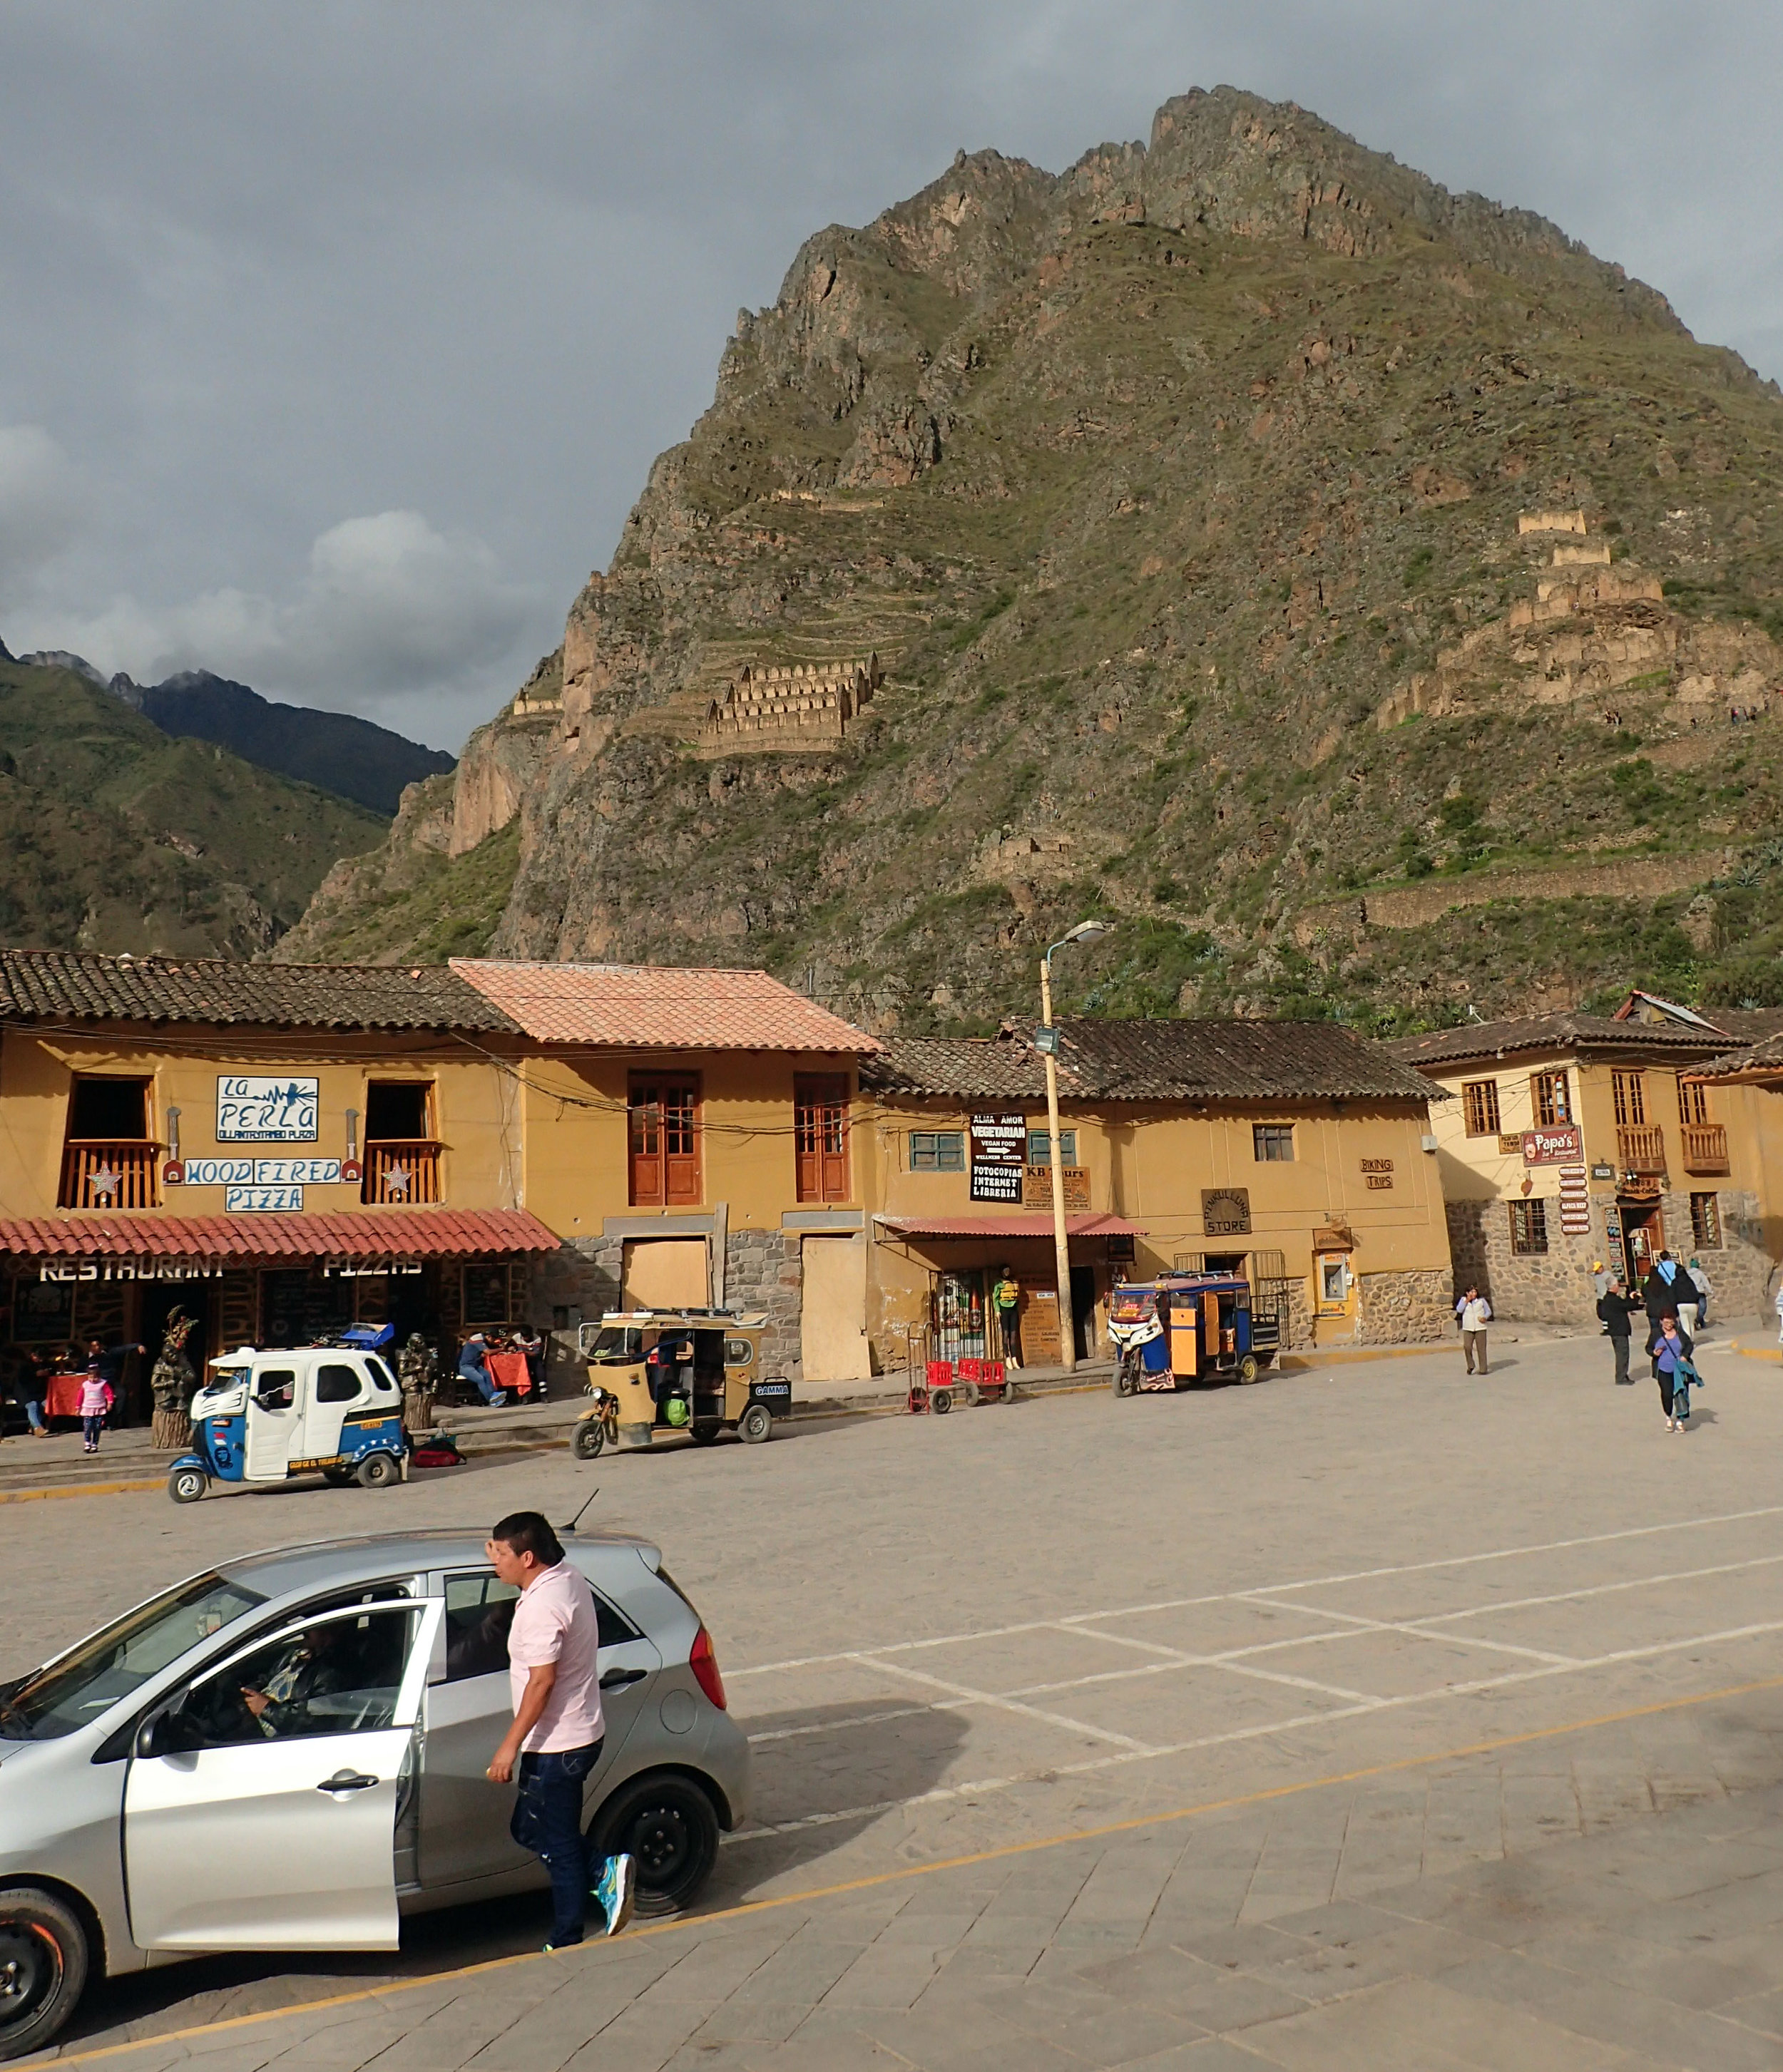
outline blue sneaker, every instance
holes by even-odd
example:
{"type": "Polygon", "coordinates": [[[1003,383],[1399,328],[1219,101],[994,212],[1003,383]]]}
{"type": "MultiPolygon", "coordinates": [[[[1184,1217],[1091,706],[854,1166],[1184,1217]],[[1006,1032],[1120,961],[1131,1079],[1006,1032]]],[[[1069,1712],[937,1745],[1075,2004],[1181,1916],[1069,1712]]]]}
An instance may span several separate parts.
{"type": "Polygon", "coordinates": [[[610,1937],[620,1932],[631,1919],[635,1905],[636,1868],[634,1857],[627,1853],[607,1859],[593,1889],[593,1896],[606,1915],[606,1934],[610,1937]]]}

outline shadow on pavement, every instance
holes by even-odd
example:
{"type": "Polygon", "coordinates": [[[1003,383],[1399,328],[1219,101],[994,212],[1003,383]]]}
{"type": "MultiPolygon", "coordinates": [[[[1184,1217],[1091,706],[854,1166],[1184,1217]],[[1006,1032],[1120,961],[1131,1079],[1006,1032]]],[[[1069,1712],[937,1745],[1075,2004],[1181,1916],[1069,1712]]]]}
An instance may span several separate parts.
{"type": "MultiPolygon", "coordinates": [[[[722,1844],[714,1873],[690,1919],[760,1896],[772,1880],[813,1868],[873,1823],[875,1803],[916,1796],[942,1782],[966,1731],[959,1714],[890,1700],[768,1713],[740,1720],[756,1747],[755,1825],[722,1844]]],[[[59,2049],[146,2038],[248,2015],[295,2008],[336,1996],[539,1950],[550,1930],[549,1895],[542,1889],[405,1918],[400,1951],[249,1954],[200,1958],[91,1985],[75,2020],[59,2040],[59,2049]]]]}

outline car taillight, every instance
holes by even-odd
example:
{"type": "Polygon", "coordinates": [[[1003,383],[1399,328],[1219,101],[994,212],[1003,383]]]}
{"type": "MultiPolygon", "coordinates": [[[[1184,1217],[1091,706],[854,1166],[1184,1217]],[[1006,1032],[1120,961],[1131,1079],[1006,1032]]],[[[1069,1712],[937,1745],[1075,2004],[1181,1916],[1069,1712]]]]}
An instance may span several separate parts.
{"type": "Polygon", "coordinates": [[[701,1689],[711,1703],[720,1710],[727,1709],[726,1696],[713,1642],[702,1624],[698,1631],[690,1654],[689,1666],[701,1689]]]}

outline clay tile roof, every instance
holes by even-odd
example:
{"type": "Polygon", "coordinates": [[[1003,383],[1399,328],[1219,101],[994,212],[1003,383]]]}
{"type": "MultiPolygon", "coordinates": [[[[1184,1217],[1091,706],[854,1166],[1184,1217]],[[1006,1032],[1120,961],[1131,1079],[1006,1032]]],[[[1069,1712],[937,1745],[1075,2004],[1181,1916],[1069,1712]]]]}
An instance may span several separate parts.
{"type": "Polygon", "coordinates": [[[1404,1064],[1431,1067],[1530,1052],[1587,1051],[1624,1052],[1648,1050],[1686,1059],[1711,1051],[1726,1040],[1721,1031],[1667,1022],[1645,1022],[1568,1013],[1461,1025],[1453,1028],[1394,1040],[1381,1046],[1404,1064]]]}
{"type": "Polygon", "coordinates": [[[546,1225],[525,1211],[385,1210],[369,1211],[188,1217],[109,1213],[0,1220],[0,1254],[48,1258],[101,1257],[175,1257],[202,1260],[378,1257],[408,1258],[467,1257],[513,1252],[556,1251],[560,1242],[546,1225]]]}
{"type": "Polygon", "coordinates": [[[761,971],[650,967],[454,959],[451,968],[537,1042],[640,1050],[727,1049],[867,1054],[879,1048],[875,1040],[761,971]]]}
{"type": "Polygon", "coordinates": [[[456,1029],[513,1032],[515,1026],[491,1001],[444,966],[313,966],[213,960],[116,957],[84,953],[0,949],[0,1018],[52,1022],[92,1020],[247,1024],[274,1027],[456,1029]]]}
{"type": "MultiPolygon", "coordinates": [[[[1427,1082],[1349,1030],[1334,1023],[1168,1019],[1122,1022],[1076,1019],[1060,1022],[1060,1092],[1069,1100],[1205,1102],[1374,1099],[1428,1103],[1435,1091],[1427,1082]]],[[[887,1038],[879,1057],[862,1067],[863,1088],[879,1092],[949,1096],[970,1100],[1043,1098],[1044,1067],[1031,1046],[1034,1023],[1011,1022],[995,1038],[985,1039],[887,1038]]]]}
{"type": "Polygon", "coordinates": [[[1706,1078],[1751,1075],[1772,1079],[1783,1074],[1783,1033],[1777,1033],[1748,1047],[1719,1056],[1691,1067],[1693,1073],[1706,1078]]]}

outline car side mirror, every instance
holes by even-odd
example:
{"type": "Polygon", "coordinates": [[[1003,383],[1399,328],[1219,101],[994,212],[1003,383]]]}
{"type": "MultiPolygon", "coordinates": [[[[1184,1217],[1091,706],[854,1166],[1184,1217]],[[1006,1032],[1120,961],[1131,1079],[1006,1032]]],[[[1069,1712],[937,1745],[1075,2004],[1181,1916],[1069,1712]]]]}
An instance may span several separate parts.
{"type": "Polygon", "coordinates": [[[138,1730],[133,1753],[140,1759],[151,1759],[174,1754],[196,1752],[202,1745],[202,1736],[196,1723],[179,1706],[159,1712],[144,1721],[138,1730]]]}

